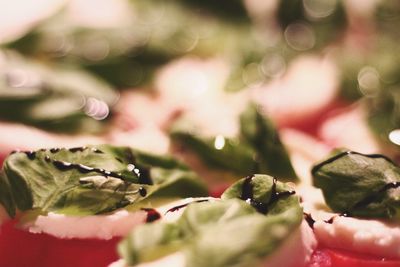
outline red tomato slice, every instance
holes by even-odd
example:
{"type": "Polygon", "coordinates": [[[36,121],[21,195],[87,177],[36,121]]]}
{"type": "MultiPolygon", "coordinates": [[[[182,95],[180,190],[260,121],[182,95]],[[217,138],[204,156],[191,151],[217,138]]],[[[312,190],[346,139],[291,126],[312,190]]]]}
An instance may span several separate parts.
{"type": "Polygon", "coordinates": [[[7,155],[0,153],[0,170],[3,164],[3,162],[7,155]]]}
{"type": "Polygon", "coordinates": [[[349,105],[349,104],[341,100],[337,99],[334,100],[328,105],[318,112],[304,120],[300,120],[294,123],[288,124],[278,124],[279,128],[294,128],[298,130],[302,131],[313,136],[317,136],[319,128],[324,121],[340,110],[344,108],[349,105]]]}
{"type": "Polygon", "coordinates": [[[379,258],[375,256],[369,255],[360,254],[338,249],[331,249],[324,248],[320,249],[317,249],[313,254],[311,261],[307,267],[400,267],[400,260],[392,260],[383,258],[379,258]]]}
{"type": "Polygon", "coordinates": [[[10,221],[1,225],[0,232],[0,266],[9,267],[72,267],[86,267],[93,266],[106,267],[112,262],[118,259],[116,248],[118,242],[120,238],[114,238],[110,240],[86,239],[61,239],[44,234],[33,234],[15,227],[15,221],[10,221]]]}

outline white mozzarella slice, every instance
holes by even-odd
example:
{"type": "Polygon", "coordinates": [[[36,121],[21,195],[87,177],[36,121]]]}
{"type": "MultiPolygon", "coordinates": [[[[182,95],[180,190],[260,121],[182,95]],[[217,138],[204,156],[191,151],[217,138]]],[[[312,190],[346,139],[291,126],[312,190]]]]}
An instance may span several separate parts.
{"type": "Polygon", "coordinates": [[[284,128],[279,131],[281,139],[289,153],[291,161],[295,170],[297,174],[301,179],[303,184],[311,185],[311,167],[317,162],[323,159],[328,155],[332,148],[309,135],[294,129],[284,128]]]}
{"type": "Polygon", "coordinates": [[[102,138],[87,135],[73,136],[58,134],[51,134],[33,127],[20,124],[1,122],[0,125],[0,155],[5,155],[16,149],[26,150],[56,147],[71,147],[82,146],[90,144],[95,144],[104,143],[102,138]]]}
{"type": "Polygon", "coordinates": [[[327,58],[322,58],[315,56],[300,56],[291,63],[288,70],[282,78],[274,80],[264,86],[254,88],[253,93],[253,97],[254,101],[264,107],[265,111],[281,126],[288,126],[300,123],[306,119],[315,116],[330,104],[335,99],[337,92],[337,71],[335,66],[331,60],[327,58]]]}
{"type": "Polygon", "coordinates": [[[32,224],[28,226],[28,230],[32,233],[44,233],[52,235],[59,238],[86,238],[109,239],[116,236],[123,236],[125,235],[136,226],[145,222],[148,214],[144,211],[139,211],[132,213],[125,210],[119,210],[112,214],[108,215],[75,216],[69,216],[60,214],[50,213],[45,216],[40,215],[32,224]]]}
{"type": "MultiPolygon", "coordinates": [[[[122,209],[111,214],[105,215],[71,216],[53,213],[49,213],[46,215],[39,215],[36,220],[26,225],[29,231],[33,233],[46,233],[61,238],[78,238],[83,239],[88,238],[109,239],[116,236],[124,236],[130,232],[135,227],[145,222],[147,217],[147,212],[143,210],[132,212],[122,209]]],[[[180,217],[184,209],[179,208],[173,211],[169,211],[173,208],[181,206],[184,207],[192,202],[208,200],[212,201],[214,198],[187,198],[167,204],[156,209],[163,219],[167,221],[173,221],[180,217]]]]}
{"type": "Polygon", "coordinates": [[[128,146],[134,148],[150,153],[155,154],[167,154],[169,150],[170,140],[166,134],[160,129],[154,126],[149,126],[142,127],[129,131],[120,131],[116,130],[109,134],[107,140],[114,145],[128,146]]]}
{"type": "Polygon", "coordinates": [[[376,220],[369,220],[337,216],[333,218],[332,223],[327,223],[320,220],[316,221],[314,225],[314,231],[318,241],[325,247],[339,248],[355,252],[397,259],[400,259],[400,228],[398,224],[391,224],[376,220]]]}
{"type": "Polygon", "coordinates": [[[324,201],[323,195],[321,190],[310,186],[302,186],[296,190],[301,195],[303,200],[302,204],[305,212],[311,215],[315,222],[313,228],[318,243],[324,247],[344,249],[353,252],[361,253],[383,257],[400,259],[400,229],[399,224],[380,221],[381,220],[363,219],[348,217],[343,217],[338,214],[330,212],[324,201]]]}
{"type": "Polygon", "coordinates": [[[373,135],[367,124],[366,115],[365,110],[359,105],[347,109],[340,113],[326,120],[319,129],[319,135],[322,140],[333,147],[344,147],[362,153],[377,153],[382,152],[378,142],[373,135]]]}

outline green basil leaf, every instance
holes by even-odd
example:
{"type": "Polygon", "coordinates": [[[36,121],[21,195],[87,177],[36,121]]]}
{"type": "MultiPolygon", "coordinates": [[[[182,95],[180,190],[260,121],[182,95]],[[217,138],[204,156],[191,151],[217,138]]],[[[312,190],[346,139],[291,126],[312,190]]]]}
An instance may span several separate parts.
{"type": "Polygon", "coordinates": [[[111,27],[89,27],[78,24],[63,10],[58,14],[43,22],[22,38],[7,45],[12,48],[21,51],[21,53],[43,59],[80,66],[94,73],[119,88],[130,88],[143,84],[151,82],[155,71],[161,66],[173,59],[183,56],[189,53],[208,57],[216,55],[220,52],[229,53],[235,55],[241,43],[252,43],[249,39],[255,40],[250,29],[250,20],[242,2],[238,0],[231,1],[225,0],[218,4],[212,1],[170,1],[153,0],[149,1],[129,1],[126,11],[134,14],[111,27]],[[225,6],[221,9],[222,2],[229,2],[229,6],[225,6]],[[169,31],[164,31],[167,24],[169,31]],[[65,44],[60,47],[60,43],[65,44]]]}
{"type": "Polygon", "coordinates": [[[4,50],[5,66],[0,73],[0,119],[19,122],[54,131],[67,132],[87,131],[91,132],[95,132],[101,129],[102,125],[101,121],[107,118],[110,112],[110,108],[116,101],[118,97],[109,85],[85,72],[80,70],[55,68],[51,69],[44,66],[38,63],[31,62],[22,58],[16,54],[4,50]]]}
{"type": "Polygon", "coordinates": [[[400,168],[389,159],[382,155],[377,154],[367,155],[355,152],[347,151],[338,154],[314,166],[312,170],[313,178],[313,182],[315,186],[322,189],[325,200],[328,205],[333,211],[350,215],[369,218],[399,218],[400,196],[398,187],[400,186],[400,168]]]}
{"type": "Polygon", "coordinates": [[[187,266],[195,267],[206,266],[217,267],[240,266],[253,266],[275,251],[294,230],[298,228],[302,220],[302,209],[299,204],[299,197],[293,194],[283,194],[291,188],[267,175],[255,175],[239,181],[226,191],[221,200],[212,200],[208,202],[200,202],[189,204],[180,218],[174,223],[159,221],[155,223],[143,225],[133,230],[119,246],[119,250],[121,255],[129,265],[152,261],[177,252],[183,253],[187,266]],[[243,187],[247,188],[251,184],[254,200],[270,206],[265,214],[257,212],[249,199],[241,200],[243,187]]]}
{"type": "Polygon", "coordinates": [[[252,148],[245,144],[241,143],[237,140],[223,137],[222,136],[214,138],[205,138],[186,132],[175,131],[171,133],[171,136],[174,141],[196,153],[196,154],[208,167],[230,171],[238,175],[247,175],[257,170],[257,165],[254,159],[254,152],[252,148]],[[223,138],[225,144],[221,147],[216,146],[216,138],[223,138]]]}
{"type": "Polygon", "coordinates": [[[160,159],[132,149],[127,147],[118,147],[106,145],[67,149],[44,149],[36,151],[22,152],[16,152],[7,157],[4,163],[0,183],[0,201],[12,217],[17,209],[23,211],[35,209],[44,212],[55,212],[76,215],[84,215],[108,212],[154,197],[171,198],[176,197],[203,196],[207,195],[207,190],[197,179],[195,174],[179,163],[174,163],[172,159],[160,159]]]}
{"type": "Polygon", "coordinates": [[[260,114],[255,106],[251,105],[247,110],[241,114],[240,121],[242,138],[253,147],[256,152],[256,158],[259,168],[258,173],[267,173],[280,179],[287,180],[297,181],[298,178],[294,170],[287,152],[280,139],[279,134],[271,120],[260,114]]]}
{"type": "Polygon", "coordinates": [[[238,176],[248,175],[252,173],[267,173],[284,180],[297,181],[298,178],[294,170],[287,152],[279,137],[278,132],[271,121],[260,114],[254,105],[250,105],[240,116],[240,132],[238,138],[226,138],[222,136],[211,137],[202,137],[197,134],[188,120],[183,119],[177,122],[171,133],[172,140],[177,144],[194,152],[208,167],[229,171],[238,176]]]}

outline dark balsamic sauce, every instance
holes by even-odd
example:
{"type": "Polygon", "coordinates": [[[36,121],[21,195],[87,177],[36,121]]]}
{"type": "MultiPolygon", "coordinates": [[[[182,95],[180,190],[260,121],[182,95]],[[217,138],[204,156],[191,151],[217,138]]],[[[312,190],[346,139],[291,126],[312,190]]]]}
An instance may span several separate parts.
{"type": "Polygon", "coordinates": [[[138,191],[140,195],[140,196],[145,197],[147,194],[147,190],[145,188],[141,187],[140,187],[138,191]]]}
{"type": "Polygon", "coordinates": [[[52,161],[53,165],[58,169],[62,171],[72,170],[73,169],[77,170],[82,173],[86,173],[93,172],[106,176],[108,176],[123,179],[123,176],[119,173],[107,171],[103,169],[99,168],[90,167],[86,165],[81,164],[77,164],[63,161],[55,160],[52,161]]]}
{"type": "Polygon", "coordinates": [[[153,222],[160,219],[161,218],[161,214],[156,210],[151,208],[142,208],[141,210],[145,211],[147,213],[146,222],[147,223],[153,222]]]}
{"type": "Polygon", "coordinates": [[[330,219],[326,220],[323,221],[328,224],[333,224],[334,220],[336,217],[337,216],[332,216],[330,219]]]}
{"type": "MultiPolygon", "coordinates": [[[[89,149],[89,147],[83,146],[81,147],[77,147],[69,148],[68,150],[73,153],[80,152],[82,152],[89,149]]],[[[105,153],[104,152],[96,148],[92,147],[90,150],[95,153],[101,154],[105,153]]]]}
{"type": "Polygon", "coordinates": [[[282,198],[288,196],[295,194],[295,191],[289,191],[277,192],[276,187],[277,183],[277,179],[273,178],[273,184],[271,190],[271,196],[268,202],[266,203],[261,202],[254,200],[252,180],[254,177],[254,175],[250,175],[252,176],[247,176],[244,181],[242,187],[242,191],[240,199],[244,200],[250,204],[259,212],[264,214],[268,213],[269,209],[269,205],[270,206],[282,198]]]}
{"type": "Polygon", "coordinates": [[[316,221],[313,219],[310,213],[303,213],[304,217],[305,220],[311,229],[314,229],[314,225],[316,221]]]}
{"type": "MultiPolygon", "coordinates": [[[[303,215],[305,220],[311,229],[314,229],[314,225],[316,221],[313,219],[311,214],[309,213],[305,213],[304,211],[303,215]]],[[[335,218],[340,217],[348,217],[348,214],[344,213],[341,214],[332,216],[332,217],[327,220],[323,220],[323,222],[329,224],[333,224],[335,218]]]]}
{"type": "Polygon", "coordinates": [[[104,154],[104,152],[103,151],[96,148],[92,148],[91,150],[95,153],[100,154],[104,154]]]}
{"type": "Polygon", "coordinates": [[[61,149],[59,148],[51,148],[49,151],[54,154],[54,153],[58,153],[61,149]]]}
{"type": "Polygon", "coordinates": [[[165,214],[169,213],[170,212],[174,212],[179,210],[193,203],[209,202],[208,201],[210,200],[206,199],[202,199],[204,200],[199,200],[184,204],[173,207],[166,211],[165,214]]]}
{"type": "MultiPolygon", "coordinates": [[[[146,168],[139,168],[135,167],[133,171],[133,172],[138,178],[138,182],[141,184],[153,185],[153,182],[150,176],[150,170],[146,168]],[[134,172],[134,170],[139,170],[138,172],[134,172]]],[[[129,164],[131,164],[135,166],[136,162],[135,157],[130,149],[125,150],[125,154],[129,164]]]]}
{"type": "Polygon", "coordinates": [[[69,148],[68,150],[73,153],[78,152],[82,152],[86,150],[88,148],[84,146],[83,147],[79,147],[69,148]]]}
{"type": "Polygon", "coordinates": [[[25,153],[30,160],[34,160],[36,157],[36,152],[34,151],[26,151],[22,153],[25,153]]]}
{"type": "Polygon", "coordinates": [[[335,215],[330,218],[331,219],[325,220],[323,221],[328,224],[333,224],[334,220],[338,217],[348,217],[350,216],[346,213],[340,213],[342,214],[335,215]]]}
{"type": "Polygon", "coordinates": [[[329,164],[345,156],[350,155],[359,155],[371,158],[381,158],[386,160],[395,165],[397,165],[391,159],[383,155],[379,154],[365,154],[357,152],[351,151],[346,151],[341,153],[340,153],[320,163],[314,166],[311,171],[312,175],[314,176],[318,170],[324,166],[324,165],[329,164]]]}

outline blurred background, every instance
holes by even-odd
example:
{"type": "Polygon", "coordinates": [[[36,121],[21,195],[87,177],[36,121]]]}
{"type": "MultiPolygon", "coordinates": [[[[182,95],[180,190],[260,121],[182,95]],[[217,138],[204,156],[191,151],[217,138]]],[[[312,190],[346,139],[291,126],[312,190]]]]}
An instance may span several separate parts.
{"type": "Polygon", "coordinates": [[[296,167],[308,161],[319,159],[332,148],[345,147],[365,153],[383,152],[397,157],[400,140],[400,57],[399,51],[400,2],[379,0],[290,0],[259,1],[255,0],[179,0],[173,1],[151,0],[141,1],[129,0],[23,0],[6,1],[0,0],[0,154],[4,156],[12,150],[57,146],[73,146],[91,143],[109,143],[132,146],[155,153],[172,153],[183,158],[196,168],[199,162],[191,157],[193,152],[221,169],[225,165],[203,154],[221,153],[229,145],[236,146],[235,139],[240,131],[238,118],[250,103],[255,103],[259,111],[275,125],[295,164],[296,172],[308,176],[308,168],[296,167]]]}

